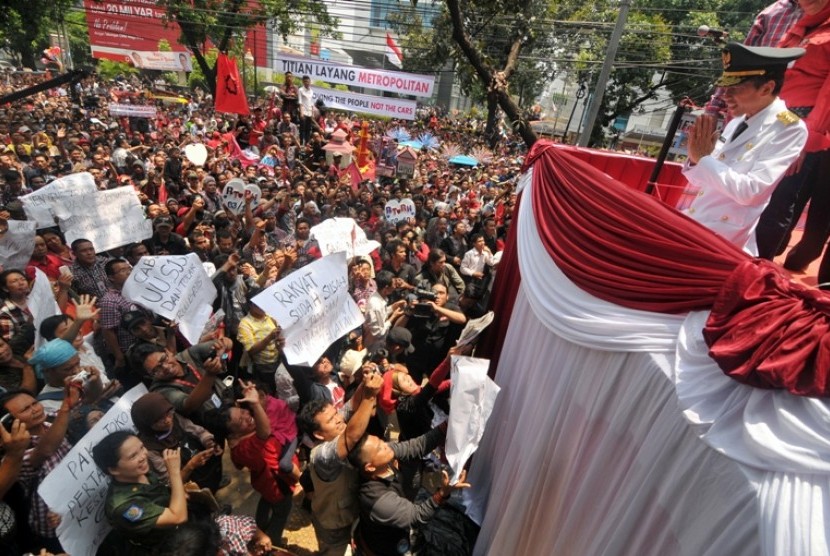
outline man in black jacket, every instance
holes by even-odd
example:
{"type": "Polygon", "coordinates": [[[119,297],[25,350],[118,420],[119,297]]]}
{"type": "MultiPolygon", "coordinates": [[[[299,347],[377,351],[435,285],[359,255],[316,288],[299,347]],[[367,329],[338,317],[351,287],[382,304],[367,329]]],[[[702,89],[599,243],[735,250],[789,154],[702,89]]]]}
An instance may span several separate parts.
{"type": "Polygon", "coordinates": [[[360,554],[377,555],[408,554],[410,546],[410,528],[428,523],[439,506],[447,501],[453,492],[471,486],[466,482],[466,472],[462,472],[458,483],[450,486],[447,472],[443,473],[442,485],[431,497],[416,503],[405,498],[398,462],[423,457],[445,440],[446,424],[410,441],[387,443],[373,435],[364,436],[349,453],[349,462],[361,471],[363,479],[360,491],[360,520],[355,532],[355,540],[360,554]]]}

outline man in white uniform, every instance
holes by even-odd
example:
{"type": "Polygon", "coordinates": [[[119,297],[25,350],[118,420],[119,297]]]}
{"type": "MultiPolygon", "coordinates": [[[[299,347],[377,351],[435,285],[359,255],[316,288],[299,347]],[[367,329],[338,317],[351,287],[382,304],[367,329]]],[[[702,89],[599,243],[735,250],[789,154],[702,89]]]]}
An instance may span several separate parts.
{"type": "Polygon", "coordinates": [[[774,189],[792,163],[797,159],[807,140],[807,127],[777,96],[782,84],[787,64],[803,55],[805,50],[798,48],[747,47],[739,43],[730,43],[723,51],[724,73],[715,84],[725,88],[724,99],[732,119],[718,137],[715,118],[707,115],[700,116],[690,131],[688,149],[688,160],[683,172],[691,184],[701,189],[688,210],[688,215],[752,255],[758,256],[754,231],[761,214],[768,203],[774,189]]]}

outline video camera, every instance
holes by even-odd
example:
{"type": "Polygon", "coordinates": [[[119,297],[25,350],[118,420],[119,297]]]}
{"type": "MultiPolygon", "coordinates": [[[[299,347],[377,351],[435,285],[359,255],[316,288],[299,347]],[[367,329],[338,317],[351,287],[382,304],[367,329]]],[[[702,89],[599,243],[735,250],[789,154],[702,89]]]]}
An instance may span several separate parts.
{"type": "Polygon", "coordinates": [[[406,296],[407,305],[405,310],[406,314],[414,318],[430,318],[434,315],[432,305],[426,301],[436,301],[437,297],[435,293],[430,290],[416,288],[406,296]]]}

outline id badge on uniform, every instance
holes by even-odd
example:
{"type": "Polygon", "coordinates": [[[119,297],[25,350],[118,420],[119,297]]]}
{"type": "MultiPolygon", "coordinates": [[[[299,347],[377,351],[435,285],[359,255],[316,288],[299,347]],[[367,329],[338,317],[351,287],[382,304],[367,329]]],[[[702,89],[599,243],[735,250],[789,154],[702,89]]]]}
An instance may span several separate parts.
{"type": "Polygon", "coordinates": [[[217,394],[213,393],[211,397],[211,401],[216,409],[220,408],[222,404],[221,400],[217,394]]]}

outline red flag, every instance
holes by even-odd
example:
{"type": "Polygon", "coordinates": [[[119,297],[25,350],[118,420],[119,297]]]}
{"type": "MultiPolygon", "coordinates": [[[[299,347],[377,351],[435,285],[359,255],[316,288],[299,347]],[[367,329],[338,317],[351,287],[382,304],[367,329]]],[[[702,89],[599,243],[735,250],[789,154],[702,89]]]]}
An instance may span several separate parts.
{"type": "Polygon", "coordinates": [[[399,46],[388,31],[386,34],[386,55],[388,62],[401,69],[403,60],[403,55],[399,46]]]}
{"type": "Polygon", "coordinates": [[[363,178],[362,179],[361,173],[356,163],[353,160],[346,169],[350,177],[351,185],[352,190],[356,192],[359,188],[359,186],[363,178]]]}
{"type": "Polygon", "coordinates": [[[229,58],[227,55],[220,53],[217,60],[217,77],[215,101],[215,111],[225,113],[233,113],[243,115],[249,115],[250,113],[246,97],[242,80],[240,78],[238,69],[235,59],[229,58]]]}
{"type": "Polygon", "coordinates": [[[232,158],[239,159],[244,168],[253,164],[257,164],[259,160],[256,156],[249,154],[242,150],[236,139],[236,137],[231,131],[222,136],[228,145],[228,155],[232,158]]]}

